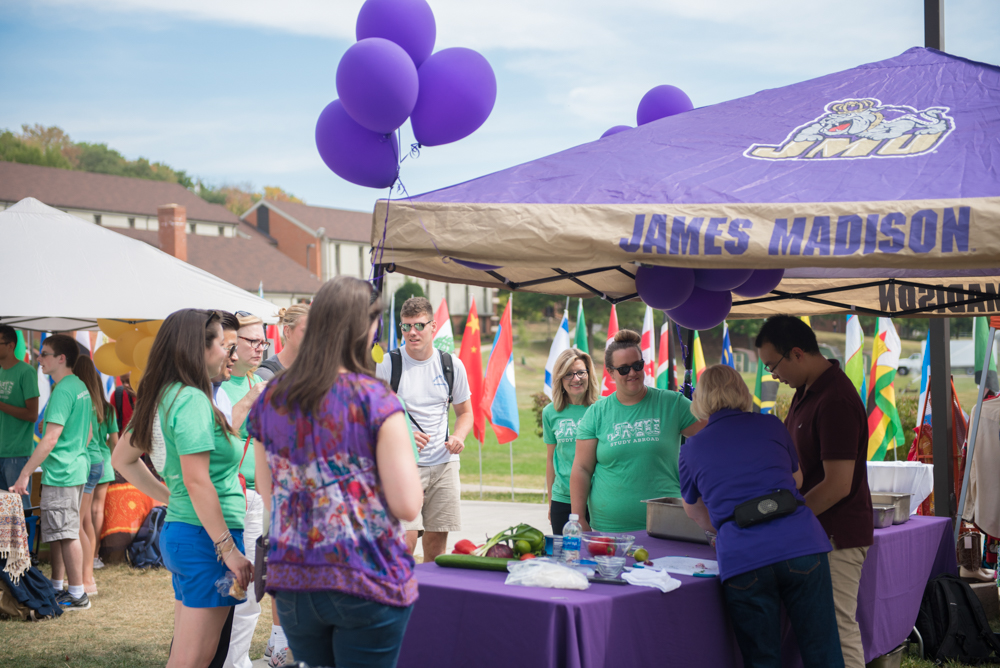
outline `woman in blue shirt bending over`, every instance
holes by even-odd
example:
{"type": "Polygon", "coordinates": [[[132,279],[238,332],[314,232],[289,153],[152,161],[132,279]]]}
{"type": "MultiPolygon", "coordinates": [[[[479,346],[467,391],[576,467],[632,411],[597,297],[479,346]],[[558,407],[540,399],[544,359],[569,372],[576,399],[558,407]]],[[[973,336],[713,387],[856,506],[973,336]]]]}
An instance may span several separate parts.
{"type": "Polygon", "coordinates": [[[783,423],[774,416],[751,413],[752,399],[743,378],[729,366],[715,365],[702,372],[690,411],[698,418],[708,420],[707,426],[688,440],[679,453],[679,478],[686,513],[706,531],[718,531],[716,547],[726,604],[746,668],[781,666],[781,602],[785,605],[806,667],[840,668],[844,666],[837,628],[827,553],[833,549],[820,524],[799,493],[802,478],[795,447],[783,423]]]}

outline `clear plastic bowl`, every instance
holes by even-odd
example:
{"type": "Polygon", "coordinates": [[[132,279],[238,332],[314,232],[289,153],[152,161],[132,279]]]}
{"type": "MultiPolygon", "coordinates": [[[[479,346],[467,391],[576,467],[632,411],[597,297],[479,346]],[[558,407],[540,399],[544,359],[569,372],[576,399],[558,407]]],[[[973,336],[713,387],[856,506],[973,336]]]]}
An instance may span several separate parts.
{"type": "Polygon", "coordinates": [[[600,556],[625,556],[628,550],[635,540],[635,536],[630,534],[618,534],[592,531],[583,533],[581,537],[581,559],[591,559],[600,556]]]}
{"type": "Polygon", "coordinates": [[[602,577],[609,578],[613,578],[618,576],[624,566],[626,560],[626,556],[596,556],[595,559],[597,563],[599,573],[602,577]]]}

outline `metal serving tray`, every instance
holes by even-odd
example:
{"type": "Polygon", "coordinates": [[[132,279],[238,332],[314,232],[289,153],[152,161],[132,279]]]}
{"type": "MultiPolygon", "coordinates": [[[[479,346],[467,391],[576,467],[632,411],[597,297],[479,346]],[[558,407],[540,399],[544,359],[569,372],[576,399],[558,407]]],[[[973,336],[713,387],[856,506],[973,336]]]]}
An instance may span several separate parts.
{"type": "Polygon", "coordinates": [[[653,537],[705,544],[710,543],[703,530],[691,519],[685,514],[681,498],[664,497],[642,501],[646,504],[647,512],[647,533],[653,537]]]}
{"type": "Polygon", "coordinates": [[[892,524],[897,525],[902,524],[908,521],[910,517],[910,508],[911,494],[907,493],[873,492],[871,498],[873,504],[890,504],[895,506],[894,515],[892,524]]]}

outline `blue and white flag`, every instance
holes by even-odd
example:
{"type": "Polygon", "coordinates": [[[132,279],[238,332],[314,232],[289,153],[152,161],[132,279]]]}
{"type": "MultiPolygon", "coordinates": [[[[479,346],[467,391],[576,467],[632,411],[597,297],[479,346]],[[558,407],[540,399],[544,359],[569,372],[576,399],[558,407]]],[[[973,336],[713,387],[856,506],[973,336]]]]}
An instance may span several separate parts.
{"type": "Polygon", "coordinates": [[[927,396],[930,374],[930,334],[929,331],[924,346],[923,353],[918,411],[917,427],[930,421],[931,407],[927,396]]]}
{"type": "Polygon", "coordinates": [[[729,366],[735,369],[735,362],[729,334],[728,324],[724,321],[723,326],[723,339],[721,360],[721,364],[729,366]]]}
{"type": "Polygon", "coordinates": [[[398,347],[398,339],[397,328],[395,320],[395,293],[393,293],[391,298],[389,330],[388,343],[390,352],[398,347]]]}
{"type": "Polygon", "coordinates": [[[554,337],[546,364],[545,369],[544,392],[550,399],[552,398],[553,376],[555,364],[557,359],[562,352],[570,347],[570,341],[567,309],[564,313],[558,329],[554,337]]]}

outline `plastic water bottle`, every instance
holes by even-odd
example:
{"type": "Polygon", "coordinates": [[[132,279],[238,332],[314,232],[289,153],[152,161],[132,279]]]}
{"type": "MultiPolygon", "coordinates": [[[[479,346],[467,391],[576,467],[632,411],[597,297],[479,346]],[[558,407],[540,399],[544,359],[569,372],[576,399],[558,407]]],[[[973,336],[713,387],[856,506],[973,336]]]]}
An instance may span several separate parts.
{"type": "Polygon", "coordinates": [[[564,525],[562,533],[562,560],[569,565],[574,566],[578,565],[580,560],[580,552],[582,528],[579,522],[579,515],[570,513],[568,522],[564,525]]]}

